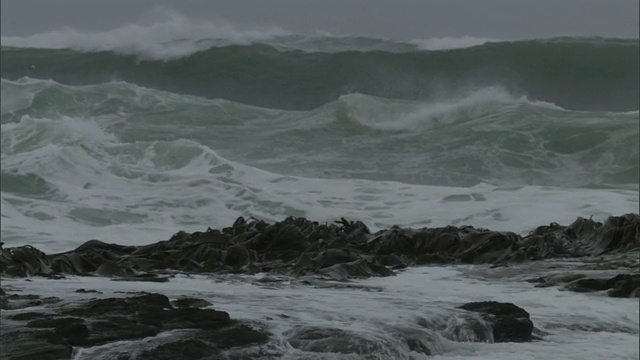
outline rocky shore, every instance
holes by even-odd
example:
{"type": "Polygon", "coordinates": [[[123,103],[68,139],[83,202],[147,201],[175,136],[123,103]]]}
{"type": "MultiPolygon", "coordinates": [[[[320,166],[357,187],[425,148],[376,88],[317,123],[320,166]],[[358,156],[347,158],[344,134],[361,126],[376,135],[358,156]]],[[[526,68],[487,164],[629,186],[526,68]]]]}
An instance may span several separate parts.
{"type": "MultiPolygon", "coordinates": [[[[392,276],[410,266],[462,264],[487,264],[495,268],[508,267],[519,263],[551,259],[588,259],[592,269],[605,269],[618,272],[615,276],[603,277],[565,271],[528,279],[538,287],[556,286],[568,291],[587,292],[601,291],[612,297],[640,297],[640,279],[638,259],[640,248],[640,217],[637,213],[609,218],[603,223],[581,218],[566,227],[555,223],[537,228],[527,236],[478,228],[449,226],[440,228],[408,229],[396,227],[373,233],[362,223],[343,219],[333,224],[321,224],[302,218],[289,218],[273,224],[253,219],[238,218],[232,226],[222,229],[191,233],[179,232],[168,240],[144,246],[126,246],[91,240],[71,251],[55,254],[46,254],[31,246],[0,248],[0,275],[6,279],[13,277],[42,277],[60,279],[70,275],[109,277],[112,281],[169,282],[177,274],[263,274],[348,284],[351,279],[379,276],[392,276]]],[[[126,340],[141,339],[170,333],[174,336],[150,342],[137,352],[122,352],[117,359],[205,359],[278,358],[278,354],[265,345],[272,336],[263,324],[238,321],[206,300],[186,297],[172,300],[160,293],[123,294],[118,297],[96,297],[97,290],[76,289],[85,298],[72,302],[60,298],[18,293],[3,284],[0,294],[0,309],[4,309],[2,316],[2,359],[53,359],[70,358],[81,349],[126,340]]],[[[448,330],[449,336],[461,341],[518,342],[538,339],[545,335],[537,331],[527,311],[513,304],[496,302],[471,302],[459,307],[472,315],[448,330]]],[[[357,353],[362,348],[375,353],[376,345],[340,329],[300,327],[286,333],[288,344],[294,348],[320,352],[357,353]]],[[[398,334],[412,351],[428,355],[434,351],[414,333],[398,334]]]]}

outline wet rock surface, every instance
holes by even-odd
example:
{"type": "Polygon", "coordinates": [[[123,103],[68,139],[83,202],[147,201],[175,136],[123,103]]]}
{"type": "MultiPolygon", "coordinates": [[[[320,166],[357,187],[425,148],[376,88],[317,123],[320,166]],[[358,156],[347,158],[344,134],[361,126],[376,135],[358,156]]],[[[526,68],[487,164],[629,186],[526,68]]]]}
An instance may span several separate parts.
{"type": "Polygon", "coordinates": [[[181,339],[163,344],[153,349],[145,350],[136,357],[136,360],[171,360],[183,358],[194,359],[224,359],[217,347],[204,341],[195,339],[181,339]]]}
{"type": "MultiPolygon", "coordinates": [[[[640,249],[640,216],[635,213],[611,218],[602,223],[580,218],[567,227],[556,224],[538,227],[527,236],[470,227],[453,227],[407,229],[396,227],[373,233],[362,223],[342,220],[333,224],[321,224],[301,218],[290,218],[274,224],[240,218],[229,228],[191,233],[179,232],[168,240],[144,246],[126,246],[91,240],[71,251],[57,254],[46,254],[33,247],[0,248],[0,275],[7,277],[41,276],[57,280],[67,275],[107,277],[114,281],[168,283],[178,273],[266,274],[255,282],[266,284],[294,277],[302,284],[318,287],[357,287],[349,279],[377,276],[391,276],[407,266],[445,264],[488,264],[501,268],[524,262],[548,259],[598,259],[615,254],[637,253],[640,249]]],[[[259,325],[236,321],[226,312],[214,309],[214,304],[202,299],[187,297],[172,300],[161,294],[139,292],[69,303],[59,298],[17,293],[4,286],[0,291],[0,309],[20,312],[3,315],[2,340],[1,359],[51,359],[70,358],[75,348],[89,348],[122,340],[163,339],[146,345],[137,352],[117,354],[117,359],[240,359],[251,354],[267,358],[278,358],[277,354],[264,347],[272,336],[259,325]],[[237,348],[247,349],[244,355],[228,351],[237,348]],[[173,334],[169,337],[161,337],[168,332],[173,334]]],[[[462,305],[458,311],[469,314],[448,323],[444,331],[454,341],[523,342],[535,339],[535,329],[527,311],[513,304],[496,302],[475,302],[462,305]]],[[[383,350],[379,342],[341,329],[304,326],[296,326],[283,334],[287,346],[307,353],[328,352],[368,356],[383,350]]],[[[540,287],[555,286],[566,290],[584,292],[602,292],[612,297],[640,297],[640,274],[625,272],[634,261],[613,265],[602,262],[595,265],[621,272],[615,276],[597,277],[580,273],[558,273],[528,280],[540,287]]],[[[431,329],[410,328],[396,330],[400,346],[425,355],[439,354],[431,329]]],[[[89,297],[103,295],[99,290],[76,289],[75,295],[89,297]]],[[[377,291],[374,287],[362,287],[367,291],[377,291]]],[[[385,344],[387,349],[397,345],[385,344]]]]}
{"type": "Polygon", "coordinates": [[[287,340],[294,348],[310,352],[327,352],[345,354],[360,354],[360,355],[378,352],[382,349],[381,345],[374,341],[360,337],[355,334],[342,329],[332,328],[310,327],[299,326],[285,333],[287,340]]]}
{"type": "Polygon", "coordinates": [[[57,254],[46,254],[30,246],[0,249],[0,273],[6,276],[59,276],[63,274],[106,276],[118,281],[170,282],[167,270],[195,273],[256,273],[261,272],[296,276],[315,275],[342,281],[352,278],[393,275],[395,270],[414,265],[437,264],[493,264],[498,266],[527,261],[557,258],[575,258],[636,251],[640,250],[640,216],[634,213],[621,216],[609,218],[602,224],[589,219],[579,218],[569,226],[562,226],[554,223],[537,228],[525,237],[513,233],[478,229],[469,226],[414,229],[395,227],[372,234],[363,223],[344,220],[331,224],[322,224],[302,218],[289,218],[273,224],[258,220],[237,219],[231,227],[192,233],[179,232],[169,240],[143,246],[126,246],[91,240],[71,251],[57,254]]]}
{"type": "Polygon", "coordinates": [[[566,290],[578,292],[590,292],[607,291],[607,296],[615,297],[640,298],[640,274],[636,273],[627,273],[625,274],[619,274],[613,277],[607,278],[601,277],[593,278],[583,274],[558,274],[529,280],[529,282],[536,284],[536,287],[544,287],[561,285],[566,290]]]}
{"type": "MultiPolygon", "coordinates": [[[[504,342],[526,342],[532,340],[533,324],[527,311],[511,303],[504,303],[491,301],[485,302],[476,302],[464,304],[460,308],[465,310],[482,314],[482,318],[489,325],[492,332],[492,341],[497,343],[504,342]]],[[[480,330],[477,337],[485,341],[491,339],[482,339],[485,330],[480,330]]],[[[479,323],[476,327],[481,326],[479,323]]]]}
{"type": "Polygon", "coordinates": [[[57,303],[61,301],[61,299],[57,297],[42,297],[38,295],[30,294],[20,295],[22,294],[5,294],[0,296],[0,309],[6,310],[21,309],[31,307],[57,303]]]}
{"type": "MultiPolygon", "coordinates": [[[[137,355],[122,354],[137,359],[167,359],[171,358],[192,359],[213,358],[223,350],[231,348],[259,345],[269,340],[270,334],[265,331],[231,319],[227,312],[210,309],[203,309],[195,306],[209,304],[204,300],[194,298],[184,299],[178,303],[190,305],[185,307],[174,307],[165,295],[150,293],[131,297],[95,299],[63,306],[50,307],[47,313],[36,311],[19,313],[6,317],[15,323],[10,326],[3,326],[1,337],[0,359],[59,359],[70,358],[74,347],[90,347],[125,340],[135,340],[155,336],[163,332],[181,330],[184,334],[168,338],[168,342],[150,348],[137,355]],[[193,346],[180,351],[180,346],[193,346]]],[[[34,301],[38,296],[27,296],[34,301]]],[[[19,301],[15,296],[9,302],[19,301]]]]}
{"type": "Polygon", "coordinates": [[[10,360],[23,360],[36,359],[49,360],[70,359],[74,348],[69,344],[59,343],[48,340],[56,334],[50,331],[23,331],[5,332],[4,330],[0,336],[2,343],[0,350],[0,358],[10,360]]]}

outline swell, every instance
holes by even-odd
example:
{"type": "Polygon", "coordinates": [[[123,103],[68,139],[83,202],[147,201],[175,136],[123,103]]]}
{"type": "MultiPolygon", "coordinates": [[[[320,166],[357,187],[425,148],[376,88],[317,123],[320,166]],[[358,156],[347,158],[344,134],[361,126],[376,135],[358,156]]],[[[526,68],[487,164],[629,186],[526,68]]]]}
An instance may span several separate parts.
{"type": "Polygon", "coordinates": [[[576,216],[605,216],[614,213],[637,212],[638,150],[638,113],[575,112],[513,96],[501,89],[489,88],[463,96],[435,102],[421,102],[380,98],[352,93],[310,111],[290,111],[255,107],[219,99],[208,99],[154,90],[122,82],[85,86],[68,86],[50,80],[24,79],[17,82],[2,80],[1,182],[2,237],[7,243],[28,242],[35,238],[48,247],[62,250],[72,241],[94,238],[121,238],[132,244],[154,241],[180,229],[196,229],[202,225],[223,226],[243,215],[274,221],[287,216],[303,216],[329,222],[340,216],[362,220],[374,227],[471,224],[482,227],[498,227],[523,231],[542,222],[570,221],[576,216]]]}
{"type": "Polygon", "coordinates": [[[156,89],[211,98],[220,98],[263,107],[293,110],[308,110],[338,99],[341,95],[357,92],[380,97],[426,101],[488,86],[502,86],[511,91],[537,100],[554,103],[566,109],[598,111],[632,111],[640,108],[639,61],[638,40],[569,39],[488,43],[479,46],[441,51],[357,51],[315,52],[279,49],[267,44],[237,45],[213,47],[176,59],[152,60],[133,54],[126,55],[111,51],[88,52],[65,49],[2,48],[1,74],[3,78],[13,80],[26,76],[53,80],[72,85],[94,84],[118,80],[156,89]]]}
{"type": "MultiPolygon", "coordinates": [[[[362,179],[442,186],[472,186],[483,182],[503,186],[535,185],[586,188],[637,188],[639,172],[638,159],[638,112],[590,112],[565,110],[554,105],[516,97],[501,88],[487,88],[458,97],[435,101],[412,101],[380,98],[362,94],[350,94],[310,111],[290,111],[255,107],[219,99],[213,100],[148,89],[121,82],[87,86],[69,86],[50,81],[24,79],[18,82],[2,80],[2,155],[5,168],[18,166],[22,168],[34,158],[47,157],[46,164],[67,168],[64,158],[49,159],[57,146],[67,147],[73,157],[103,143],[116,144],[117,153],[88,152],[88,155],[100,161],[108,160],[122,177],[156,178],[161,171],[178,170],[208,151],[215,151],[224,158],[279,174],[311,178],[362,179]],[[169,143],[178,147],[168,152],[169,143]],[[192,144],[185,149],[182,141],[192,144]]],[[[94,167],[90,162],[79,166],[94,167]]]]}

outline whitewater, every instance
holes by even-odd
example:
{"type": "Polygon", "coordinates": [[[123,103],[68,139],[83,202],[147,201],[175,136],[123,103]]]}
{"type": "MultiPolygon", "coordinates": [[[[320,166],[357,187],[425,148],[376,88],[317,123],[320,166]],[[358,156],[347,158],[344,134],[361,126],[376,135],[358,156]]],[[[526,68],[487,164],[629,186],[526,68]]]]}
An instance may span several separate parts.
{"type": "MultiPolygon", "coordinates": [[[[291,215],[328,223],[342,217],[363,222],[373,231],[396,225],[413,228],[464,225],[526,234],[541,224],[568,224],[580,216],[603,221],[608,216],[639,212],[638,39],[567,38],[515,41],[466,37],[403,41],[325,34],[301,35],[274,28],[242,31],[229,24],[198,23],[175,15],[165,21],[89,34],[67,29],[25,37],[2,36],[1,125],[1,235],[5,248],[30,244],[48,253],[70,250],[90,239],[137,246],[167,239],[180,230],[190,232],[229,226],[239,215],[274,222],[291,215]]],[[[430,324],[426,342],[437,359],[638,359],[638,299],[612,299],[601,293],[586,294],[535,287],[523,280],[578,264],[546,261],[513,267],[494,277],[486,266],[417,267],[406,270],[396,276],[353,281],[362,288],[314,287],[287,278],[265,284],[258,275],[178,276],[166,284],[113,283],[107,279],[72,277],[62,280],[2,280],[14,288],[52,296],[71,293],[76,288],[97,289],[112,297],[119,291],[156,291],[172,297],[191,295],[207,299],[236,319],[266,323],[274,337],[269,346],[284,358],[360,359],[360,354],[312,353],[290,347],[282,334],[301,324],[335,327],[383,344],[377,358],[421,359],[393,336],[404,326],[415,332],[430,324]],[[460,315],[453,308],[466,302],[488,300],[511,302],[526,309],[547,340],[518,344],[461,342],[451,334],[460,315]]],[[[77,351],[76,359],[108,359],[115,355],[113,344],[77,351]]]]}

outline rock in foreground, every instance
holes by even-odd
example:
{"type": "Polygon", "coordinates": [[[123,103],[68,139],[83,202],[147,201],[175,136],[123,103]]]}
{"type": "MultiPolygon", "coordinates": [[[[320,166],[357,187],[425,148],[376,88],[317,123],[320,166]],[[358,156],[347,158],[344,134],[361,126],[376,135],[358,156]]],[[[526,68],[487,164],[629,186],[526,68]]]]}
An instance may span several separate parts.
{"type": "Polygon", "coordinates": [[[533,324],[527,311],[511,303],[503,303],[491,301],[485,302],[477,302],[464,304],[460,308],[465,310],[482,314],[483,319],[489,324],[492,330],[492,340],[497,343],[504,342],[526,342],[532,340],[533,324]]]}
{"type": "Polygon", "coordinates": [[[178,358],[187,359],[216,358],[226,358],[222,351],[231,348],[253,346],[265,343],[269,338],[268,333],[231,319],[228,313],[207,308],[194,307],[195,304],[207,304],[203,299],[189,299],[190,307],[173,307],[168,298],[160,294],[149,293],[143,295],[121,298],[94,299],[82,303],[56,308],[54,312],[41,313],[37,312],[20,313],[7,317],[14,325],[4,328],[1,337],[2,349],[0,350],[2,359],[52,359],[71,358],[73,347],[90,347],[125,340],[136,340],[154,336],[170,330],[183,330],[183,332],[158,345],[143,350],[136,358],[141,359],[161,359],[178,358]],[[190,345],[185,349],[180,347],[190,345]]]}

